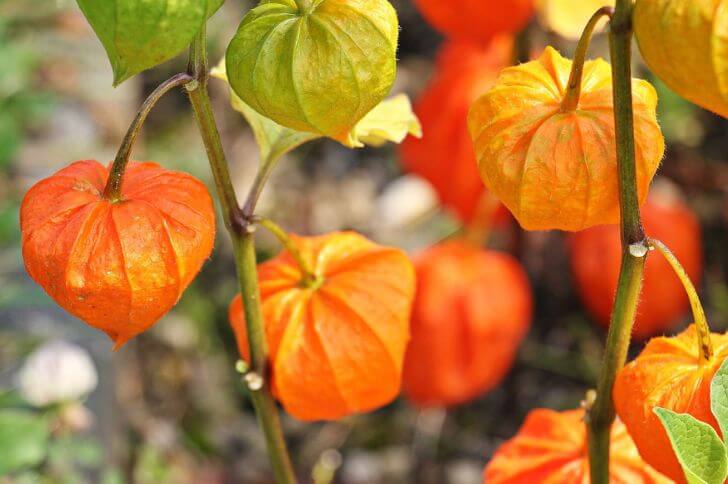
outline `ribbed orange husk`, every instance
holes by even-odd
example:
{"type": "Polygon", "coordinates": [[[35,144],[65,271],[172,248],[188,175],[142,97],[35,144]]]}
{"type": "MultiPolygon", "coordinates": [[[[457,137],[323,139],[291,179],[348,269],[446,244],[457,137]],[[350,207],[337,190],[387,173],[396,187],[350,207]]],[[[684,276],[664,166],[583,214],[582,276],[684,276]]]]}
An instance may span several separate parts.
{"type": "Polygon", "coordinates": [[[708,362],[699,361],[696,327],[692,326],[676,337],[662,337],[651,340],[639,356],[619,372],[614,389],[614,401],[617,412],[627,427],[645,461],[664,474],[678,482],[686,482],[684,475],[670,444],[669,439],[658,418],[652,410],[656,407],[663,407],[679,413],[688,413],[697,419],[712,425],[720,436],[720,429],[710,409],[710,385],[714,375],[728,355],[728,335],[712,334],[711,338],[715,352],[714,357],[708,362]]]}
{"type": "MultiPolygon", "coordinates": [[[[577,290],[587,309],[602,326],[608,328],[620,269],[622,252],[619,226],[599,226],[570,236],[571,266],[577,290]]],[[[689,207],[678,198],[662,195],[654,190],[642,208],[643,222],[648,235],[665,243],[681,262],[694,284],[699,285],[702,273],[702,259],[701,230],[698,220],[689,207]]],[[[642,293],[640,298],[634,332],[636,339],[644,339],[664,333],[674,327],[689,310],[689,302],[682,284],[667,261],[659,253],[654,253],[647,259],[642,293]]]]}
{"type": "Polygon", "coordinates": [[[449,0],[415,0],[415,4],[428,22],[439,31],[452,38],[478,42],[487,42],[498,34],[514,34],[524,28],[533,14],[534,10],[534,0],[460,0],[456,2],[449,0]]]}
{"type": "MultiPolygon", "coordinates": [[[[302,286],[302,272],[287,251],[258,267],[262,308],[272,373],[272,391],[290,414],[301,420],[335,420],[351,414],[373,410],[392,401],[399,394],[405,349],[410,336],[409,321],[415,286],[414,267],[401,250],[378,246],[357,233],[345,232],[316,237],[292,237],[303,257],[311,263],[320,282],[311,287],[302,286]]],[[[248,361],[249,348],[241,298],[239,294],[230,305],[229,315],[242,357],[248,361]]]]}
{"type": "Polygon", "coordinates": [[[728,0],[641,0],[636,2],[634,13],[634,28],[641,52],[650,69],[678,94],[699,105],[724,117],[728,117],[728,0]]]}
{"type": "Polygon", "coordinates": [[[94,159],[75,162],[32,187],[22,201],[20,216],[23,256],[28,274],[62,307],[88,324],[105,332],[119,347],[131,338],[149,328],[174,306],[212,251],[215,235],[215,215],[212,201],[205,186],[188,174],[166,170],[155,163],[129,162],[122,186],[122,202],[112,203],[101,197],[110,171],[94,159]]]}
{"type": "Polygon", "coordinates": [[[461,220],[468,222],[476,215],[485,190],[480,178],[467,125],[467,117],[470,106],[477,98],[493,86],[500,70],[511,64],[513,39],[509,37],[499,37],[484,46],[473,43],[452,41],[445,44],[439,54],[434,76],[415,104],[415,111],[423,127],[423,138],[408,137],[401,146],[401,159],[405,169],[428,180],[435,189],[443,205],[454,212],[461,220]]]}
{"type": "MultiPolygon", "coordinates": [[[[557,229],[575,231],[619,221],[618,179],[610,65],[601,59],[585,63],[582,93],[576,110],[565,112],[561,108],[572,64],[549,46],[538,60],[504,70],[495,86],[472,105],[469,117],[469,129],[473,140],[482,178],[487,188],[506,205],[525,229],[534,230],[557,229]]],[[[633,80],[635,123],[637,185],[640,202],[646,198],[649,185],[663,157],[665,145],[656,117],[657,96],[654,89],[647,81],[633,80]]]]}
{"type": "MultiPolygon", "coordinates": [[[[501,446],[485,469],[484,484],[586,484],[590,483],[586,430],[583,410],[575,410],[560,412],[544,409],[536,409],[531,412],[516,436],[501,446]]],[[[671,481],[654,470],[641,459],[633,442],[622,423],[618,419],[612,428],[610,454],[610,484],[669,484],[671,481]]]]}
{"type": "Polygon", "coordinates": [[[431,248],[418,255],[415,261],[417,276],[417,290],[412,319],[412,338],[405,357],[403,391],[414,404],[425,407],[452,405],[468,401],[498,385],[512,366],[518,349],[530,326],[532,311],[532,295],[527,276],[517,261],[507,254],[481,249],[462,241],[452,241],[431,248]]]}

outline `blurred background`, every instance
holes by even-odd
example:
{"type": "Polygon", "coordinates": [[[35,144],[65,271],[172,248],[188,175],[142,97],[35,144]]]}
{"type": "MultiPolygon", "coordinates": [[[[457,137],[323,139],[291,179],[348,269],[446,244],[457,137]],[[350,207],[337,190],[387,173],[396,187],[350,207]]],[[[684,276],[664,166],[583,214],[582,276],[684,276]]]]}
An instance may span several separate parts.
{"type": "MultiPolygon", "coordinates": [[[[263,444],[246,392],[233,366],[239,358],[227,319],[227,306],[237,288],[228,236],[219,232],[214,255],[174,309],[154,327],[113,354],[111,341],[61,310],[25,273],[21,256],[18,211],[23,194],[36,182],[77,159],[111,160],[142,99],[160,82],[185,68],[185,55],[111,89],[111,70],[102,47],[72,0],[0,0],[0,483],[271,483],[263,444]]],[[[515,256],[529,275],[534,301],[532,326],[513,361],[513,368],[499,384],[472,400],[449,408],[419,408],[403,398],[378,411],[330,423],[304,424],[284,416],[285,432],[304,483],[482,483],[482,467],[498,446],[515,433],[532,407],[576,408],[597,379],[605,330],[596,323],[612,296],[590,293],[588,250],[604,260],[609,250],[590,247],[588,239],[556,233],[524,233],[504,214],[489,229],[488,246],[515,256]]],[[[303,147],[282,161],[264,195],[260,210],[297,234],[313,234],[352,228],[379,242],[405,248],[414,254],[461,231],[458,207],[448,207],[438,180],[419,178],[416,159],[402,166],[402,151],[395,146],[351,151],[331,141],[317,141],[303,147]]],[[[636,74],[655,83],[660,95],[660,120],[668,142],[668,155],[658,175],[655,206],[679,207],[680,217],[663,216],[654,228],[670,246],[685,245],[714,330],[723,331],[728,325],[728,234],[726,229],[728,180],[728,122],[675,96],[636,60],[636,74]]],[[[150,116],[134,156],[191,173],[210,184],[212,178],[186,98],[179,92],[166,96],[150,116]]],[[[417,100],[437,73],[436,58],[443,40],[421,17],[410,0],[393,0],[402,24],[398,79],[394,89],[417,100]]],[[[237,189],[243,194],[255,173],[258,157],[254,139],[241,116],[229,108],[227,86],[211,80],[213,101],[237,189]]],[[[553,32],[547,17],[537,15],[513,45],[514,55],[541,51],[549,43],[570,56],[576,43],[553,32]]],[[[251,1],[228,0],[208,25],[212,61],[219,59],[251,1]]],[[[673,333],[691,321],[685,304],[659,312],[673,296],[664,285],[644,295],[659,314],[650,317],[651,334],[673,333]]],[[[261,261],[280,250],[274,239],[259,236],[261,261]]],[[[608,54],[606,37],[595,38],[591,57],[608,54]]],[[[672,275],[665,272],[654,277],[658,286],[672,275]]],[[[458,162],[455,158],[441,161],[447,167],[458,162]]],[[[633,355],[644,344],[636,340],[633,355]]]]}

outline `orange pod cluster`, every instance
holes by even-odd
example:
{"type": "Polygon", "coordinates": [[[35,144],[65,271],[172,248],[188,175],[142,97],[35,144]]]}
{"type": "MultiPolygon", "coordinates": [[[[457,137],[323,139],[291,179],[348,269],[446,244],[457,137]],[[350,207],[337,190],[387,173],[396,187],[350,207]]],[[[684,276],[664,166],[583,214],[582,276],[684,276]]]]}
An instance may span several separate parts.
{"type": "Polygon", "coordinates": [[[83,160],[72,164],[32,187],[22,201],[20,216],[23,256],[28,273],[60,306],[90,325],[107,333],[118,347],[150,327],[174,306],[212,251],[215,235],[215,215],[212,201],[204,184],[188,174],[166,170],[154,163],[129,163],[124,180],[121,200],[113,203],[102,196],[110,170],[94,160],[83,160]]]}
{"type": "MultiPolygon", "coordinates": [[[[502,445],[486,468],[484,475],[484,484],[582,484],[590,482],[586,427],[583,410],[575,410],[560,412],[544,409],[536,409],[529,414],[524,424],[514,438],[502,445]]],[[[642,460],[625,426],[618,419],[612,427],[610,446],[610,471],[609,482],[615,484],[669,484],[671,481],[657,472],[642,460]]]]}
{"type": "Polygon", "coordinates": [[[720,428],[711,411],[710,388],[713,377],[728,356],[728,335],[711,334],[714,355],[706,362],[700,358],[697,332],[694,324],[678,336],[656,338],[650,341],[640,355],[621,370],[617,377],[613,395],[617,413],[627,427],[645,461],[664,474],[677,482],[686,482],[682,468],[675,455],[668,436],[654,410],[655,407],[662,407],[678,413],[687,413],[699,420],[710,424],[721,435],[720,428]]]}
{"type": "MultiPolygon", "coordinates": [[[[599,226],[573,235],[570,239],[570,257],[577,290],[587,309],[601,326],[608,327],[619,274],[622,252],[619,226],[599,226]]],[[[681,262],[694,284],[699,284],[702,271],[701,231],[697,218],[687,205],[675,194],[658,189],[653,190],[642,209],[644,227],[649,236],[665,243],[681,262]]],[[[634,329],[634,336],[638,339],[646,339],[672,329],[689,310],[689,302],[682,284],[667,261],[656,253],[647,259],[643,288],[634,329]]]]}
{"type": "Polygon", "coordinates": [[[450,41],[443,46],[438,56],[434,77],[415,104],[415,112],[423,127],[423,138],[408,137],[401,147],[401,159],[405,169],[428,180],[436,191],[443,206],[451,210],[463,221],[468,222],[476,215],[485,190],[480,179],[467,125],[467,116],[471,104],[494,84],[501,69],[511,64],[513,40],[509,37],[499,37],[484,45],[460,41],[450,41]]]}
{"type": "Polygon", "coordinates": [[[519,346],[530,326],[533,303],[529,283],[524,271],[516,260],[507,254],[480,249],[463,241],[453,241],[436,246],[421,253],[415,260],[417,276],[417,290],[412,319],[412,339],[405,358],[403,391],[418,406],[442,406],[458,404],[472,399],[498,385],[512,366],[519,346]]]}
{"type": "MultiPolygon", "coordinates": [[[[602,59],[585,62],[581,95],[575,109],[563,108],[572,63],[549,46],[538,60],[505,69],[494,87],[473,104],[469,116],[469,128],[474,144],[481,176],[487,188],[505,204],[525,229],[579,231],[593,226],[619,222],[619,201],[611,69],[602,59]]],[[[641,203],[645,201],[650,183],[663,157],[665,145],[656,117],[657,96],[653,87],[645,81],[633,80],[635,123],[637,186],[641,203]]]]}
{"type": "MultiPolygon", "coordinates": [[[[261,301],[272,374],[272,392],[290,414],[302,420],[335,420],[351,414],[369,411],[389,403],[399,394],[405,350],[410,337],[409,322],[415,287],[415,271],[406,254],[399,250],[380,246],[355,233],[345,232],[316,237],[292,237],[292,241],[313,270],[317,282],[307,285],[303,284],[304,275],[293,257],[287,251],[258,267],[261,301]]],[[[229,315],[242,357],[249,361],[248,339],[241,296],[237,296],[230,305],[229,315]]]]}

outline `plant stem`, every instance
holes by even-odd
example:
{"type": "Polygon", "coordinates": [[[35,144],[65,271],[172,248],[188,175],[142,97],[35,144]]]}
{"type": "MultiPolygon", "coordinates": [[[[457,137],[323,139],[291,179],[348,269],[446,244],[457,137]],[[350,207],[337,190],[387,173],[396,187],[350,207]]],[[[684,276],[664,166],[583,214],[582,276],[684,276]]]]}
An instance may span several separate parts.
{"type": "Polygon", "coordinates": [[[187,84],[188,93],[208,156],[228,230],[232,239],[237,273],[242,297],[251,359],[248,372],[245,377],[258,420],[266,441],[267,449],[276,482],[280,484],[297,483],[281,428],[278,410],[271,393],[268,375],[268,351],[261,308],[257,274],[257,264],[252,225],[245,217],[239,206],[231,180],[226,159],[212,110],[207,85],[208,80],[205,31],[204,26],[190,48],[190,71],[197,81],[196,85],[187,84]]]}
{"type": "Polygon", "coordinates": [[[304,257],[287,232],[270,219],[259,217],[255,217],[254,222],[264,227],[276,237],[296,262],[302,273],[302,279],[301,284],[305,287],[312,287],[318,284],[318,279],[310,263],[304,257]]]}
{"type": "Polygon", "coordinates": [[[121,200],[121,190],[124,174],[137,138],[148,115],[156,104],[166,93],[175,88],[184,85],[193,80],[189,74],[184,73],[180,73],[163,82],[151,93],[143,103],[135,118],[132,122],[118,151],[111,169],[103,194],[104,198],[112,202],[117,202],[121,200]]]}
{"type": "Polygon", "coordinates": [[[243,208],[243,214],[247,219],[254,215],[255,209],[264,188],[273,170],[282,156],[271,153],[264,159],[263,159],[260,166],[243,208]]]}
{"type": "Polygon", "coordinates": [[[684,268],[677,258],[663,242],[653,239],[649,239],[649,245],[663,255],[681,281],[689,298],[698,335],[699,358],[701,362],[706,362],[710,361],[714,354],[711,338],[710,328],[704,310],[697,292],[689,276],[684,268]]]}
{"type": "Polygon", "coordinates": [[[621,215],[621,233],[623,253],[620,273],[606,346],[605,356],[598,383],[596,399],[587,416],[591,483],[596,484],[609,484],[609,463],[611,427],[615,417],[612,395],[616,375],[625,364],[641,288],[645,263],[648,250],[641,221],[637,189],[631,71],[632,11],[632,0],[618,0],[610,25],[610,44],[612,67],[616,144],[618,168],[621,215]]]}
{"type": "Polygon", "coordinates": [[[611,7],[605,6],[596,11],[590,19],[587,24],[578,43],[574,56],[570,78],[568,82],[564,99],[562,103],[562,112],[568,112],[573,111],[577,109],[582,89],[583,70],[586,57],[594,31],[598,23],[604,16],[612,18],[615,10],[611,7]]]}

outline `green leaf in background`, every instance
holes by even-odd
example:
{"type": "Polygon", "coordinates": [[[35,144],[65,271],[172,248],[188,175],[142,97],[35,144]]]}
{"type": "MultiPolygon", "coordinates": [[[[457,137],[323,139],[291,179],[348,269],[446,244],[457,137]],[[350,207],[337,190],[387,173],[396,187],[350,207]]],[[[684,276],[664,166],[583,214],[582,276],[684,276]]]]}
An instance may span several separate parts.
{"type": "Polygon", "coordinates": [[[723,362],[720,368],[716,373],[711,384],[711,410],[718,422],[723,436],[724,442],[728,441],[728,360],[723,362]]]}
{"type": "Polygon", "coordinates": [[[114,75],[114,86],[137,74],[174,57],[187,48],[207,18],[221,6],[224,0],[77,0],[81,9],[102,43],[110,60],[114,75]]]}
{"type": "Polygon", "coordinates": [[[0,415],[0,475],[5,475],[12,472],[35,466],[42,462],[46,456],[49,436],[49,426],[47,421],[42,417],[32,412],[17,410],[1,410],[0,415]]]}
{"type": "Polygon", "coordinates": [[[660,419],[669,437],[676,455],[685,473],[686,478],[689,484],[722,484],[728,476],[728,459],[725,446],[714,429],[709,425],[696,419],[688,414],[679,414],[663,408],[655,408],[654,411],[660,419]]]}
{"type": "Polygon", "coordinates": [[[398,36],[398,20],[395,10],[387,0],[308,0],[302,12],[294,0],[264,0],[245,16],[226,53],[227,72],[233,89],[246,104],[262,115],[286,127],[336,139],[346,146],[355,147],[349,135],[356,124],[388,95],[396,77],[396,55],[398,36]]]}

